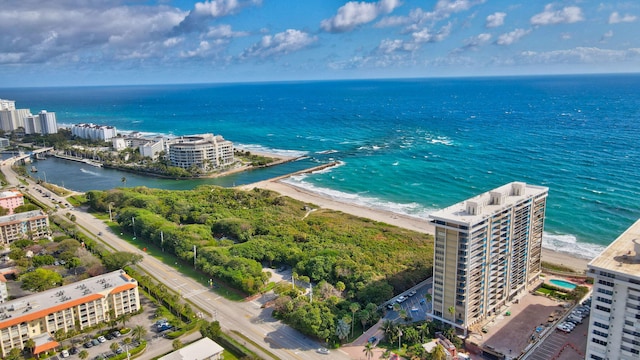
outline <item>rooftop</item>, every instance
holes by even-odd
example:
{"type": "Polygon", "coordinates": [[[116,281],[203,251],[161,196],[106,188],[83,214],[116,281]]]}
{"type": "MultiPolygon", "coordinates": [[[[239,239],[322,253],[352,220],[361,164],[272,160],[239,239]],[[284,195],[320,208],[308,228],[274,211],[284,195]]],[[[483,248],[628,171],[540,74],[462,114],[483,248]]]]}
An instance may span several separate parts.
{"type": "Polygon", "coordinates": [[[215,355],[223,352],[224,350],[221,346],[212,340],[206,337],[162,357],[158,360],[189,360],[208,359],[215,355]]]}
{"type": "Polygon", "coordinates": [[[122,270],[118,270],[109,273],[94,277],[68,285],[52,289],[28,296],[9,301],[0,305],[0,328],[4,328],[11,325],[40,318],[49,314],[90,301],[105,297],[109,294],[123,291],[137,286],[137,282],[122,270]]]}
{"type": "Polygon", "coordinates": [[[32,211],[31,211],[20,213],[10,215],[0,216],[0,223],[5,223],[19,221],[25,221],[32,218],[40,216],[46,216],[42,210],[34,210],[32,211]]]}
{"type": "Polygon", "coordinates": [[[527,184],[523,182],[512,182],[486,192],[438,211],[430,214],[430,218],[437,220],[449,221],[467,224],[474,224],[524,200],[548,193],[548,188],[545,187],[527,184]]]}
{"type": "Polygon", "coordinates": [[[634,276],[640,278],[640,219],[624,231],[621,235],[588,264],[589,268],[593,267],[634,276]]]}

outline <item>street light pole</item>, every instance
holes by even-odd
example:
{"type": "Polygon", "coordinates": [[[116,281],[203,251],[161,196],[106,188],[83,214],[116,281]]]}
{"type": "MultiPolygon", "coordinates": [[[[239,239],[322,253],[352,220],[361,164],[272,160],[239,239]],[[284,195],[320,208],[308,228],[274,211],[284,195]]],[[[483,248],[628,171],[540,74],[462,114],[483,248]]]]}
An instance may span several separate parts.
{"type": "Polygon", "coordinates": [[[111,203],[108,204],[109,212],[109,217],[111,223],[112,221],[112,214],[111,203]]]}
{"type": "Polygon", "coordinates": [[[136,238],[137,237],[135,227],[135,219],[136,218],[132,217],[132,223],[134,238],[136,238]]]}

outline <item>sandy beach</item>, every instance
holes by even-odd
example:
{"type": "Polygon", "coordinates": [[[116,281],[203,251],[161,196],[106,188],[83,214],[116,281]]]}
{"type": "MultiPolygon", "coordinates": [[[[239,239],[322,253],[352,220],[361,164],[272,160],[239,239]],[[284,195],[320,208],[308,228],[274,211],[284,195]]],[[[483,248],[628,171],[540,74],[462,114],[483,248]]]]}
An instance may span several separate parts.
{"type": "MultiPolygon", "coordinates": [[[[434,234],[434,228],[428,221],[417,218],[351,204],[338,201],[279,181],[279,179],[272,179],[264,181],[237,187],[244,190],[249,190],[255,188],[268,189],[289,197],[305,202],[313,204],[321,208],[329,209],[342,212],[361,217],[366,218],[423,233],[434,234]]],[[[542,255],[543,261],[572,268],[578,272],[584,272],[587,268],[587,264],[591,260],[574,257],[568,254],[560,253],[543,248],[542,255]]]]}

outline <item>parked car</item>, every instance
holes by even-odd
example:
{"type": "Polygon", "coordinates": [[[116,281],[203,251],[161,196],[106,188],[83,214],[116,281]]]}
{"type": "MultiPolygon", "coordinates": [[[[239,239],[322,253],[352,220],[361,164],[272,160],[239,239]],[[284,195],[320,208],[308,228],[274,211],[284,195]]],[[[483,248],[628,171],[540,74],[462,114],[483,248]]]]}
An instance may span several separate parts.
{"type": "Polygon", "coordinates": [[[92,339],[91,342],[94,345],[92,346],[96,346],[100,345],[100,342],[96,339],[92,339]]]}
{"type": "Polygon", "coordinates": [[[327,355],[329,354],[329,350],[327,348],[321,347],[323,348],[319,348],[315,351],[321,354],[327,355]]]}
{"type": "Polygon", "coordinates": [[[96,339],[101,343],[102,343],[106,342],[106,338],[104,336],[100,336],[96,339]]]}
{"type": "Polygon", "coordinates": [[[88,341],[82,345],[86,348],[90,348],[94,346],[92,342],[90,341],[88,341]]]}
{"type": "Polygon", "coordinates": [[[372,344],[376,344],[377,340],[378,340],[377,337],[373,336],[369,338],[368,341],[368,342],[372,344]]]}
{"type": "Polygon", "coordinates": [[[117,354],[119,354],[123,353],[124,349],[123,351],[122,347],[119,347],[117,348],[113,351],[117,354]]]}
{"type": "Polygon", "coordinates": [[[168,323],[164,323],[157,326],[157,331],[160,332],[171,329],[174,327],[168,323]]]}
{"type": "Polygon", "coordinates": [[[121,333],[120,332],[116,330],[117,331],[114,331],[110,334],[115,338],[117,338],[121,336],[121,333]]]}
{"type": "Polygon", "coordinates": [[[78,353],[79,353],[79,349],[75,347],[71,347],[68,352],[69,352],[70,355],[74,355],[78,353]]]}
{"type": "Polygon", "coordinates": [[[409,297],[413,297],[412,296],[416,295],[417,292],[415,290],[411,290],[408,294],[409,297]]]}
{"type": "Polygon", "coordinates": [[[66,358],[70,356],[70,354],[68,350],[62,350],[60,354],[60,355],[62,358],[66,358]]]}
{"type": "Polygon", "coordinates": [[[386,305],[387,309],[392,310],[393,310],[393,305],[394,304],[390,303],[386,305]]]}
{"type": "Polygon", "coordinates": [[[401,296],[397,298],[396,302],[401,303],[402,303],[408,299],[404,296],[401,296]]]}

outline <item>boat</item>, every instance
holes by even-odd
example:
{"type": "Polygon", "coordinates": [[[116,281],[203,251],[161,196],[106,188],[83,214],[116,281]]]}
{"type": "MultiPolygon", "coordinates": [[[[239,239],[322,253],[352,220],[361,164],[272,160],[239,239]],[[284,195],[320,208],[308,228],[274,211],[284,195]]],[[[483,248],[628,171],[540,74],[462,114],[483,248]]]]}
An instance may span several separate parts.
{"type": "Polygon", "coordinates": [[[36,167],[34,166],[31,167],[31,172],[34,173],[38,171],[36,167]]]}

